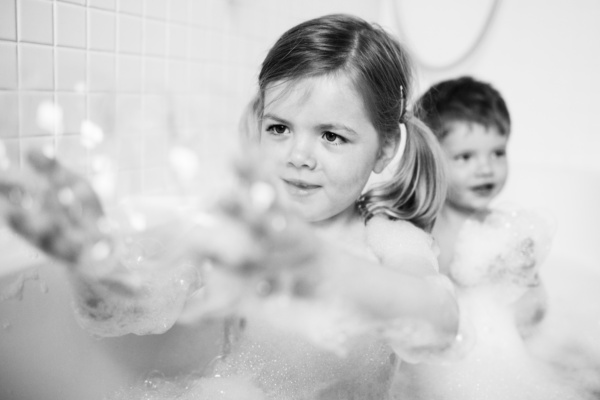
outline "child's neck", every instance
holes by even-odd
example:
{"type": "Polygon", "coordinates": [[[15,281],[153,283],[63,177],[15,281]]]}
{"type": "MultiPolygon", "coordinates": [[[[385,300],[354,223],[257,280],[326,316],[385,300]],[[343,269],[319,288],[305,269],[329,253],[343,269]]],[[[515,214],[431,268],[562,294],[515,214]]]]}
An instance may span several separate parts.
{"type": "Polygon", "coordinates": [[[358,211],[355,207],[351,207],[332,217],[325,220],[313,222],[310,224],[318,231],[328,236],[336,237],[345,236],[347,235],[349,231],[353,231],[357,223],[364,224],[363,220],[358,211]]]}
{"type": "Polygon", "coordinates": [[[457,237],[460,230],[465,221],[470,218],[478,218],[480,215],[485,214],[485,210],[475,211],[455,208],[446,203],[442,208],[438,216],[435,224],[432,233],[439,247],[440,251],[438,259],[441,272],[447,274],[449,266],[452,261],[457,237]]]}
{"type": "Polygon", "coordinates": [[[442,208],[437,218],[436,226],[440,227],[458,227],[464,223],[464,221],[471,217],[473,213],[451,207],[446,204],[442,208]]]}
{"type": "Polygon", "coordinates": [[[438,215],[437,222],[444,225],[457,226],[461,225],[468,219],[480,219],[484,217],[489,213],[489,209],[469,210],[462,208],[455,207],[447,203],[446,202],[438,215]]]}

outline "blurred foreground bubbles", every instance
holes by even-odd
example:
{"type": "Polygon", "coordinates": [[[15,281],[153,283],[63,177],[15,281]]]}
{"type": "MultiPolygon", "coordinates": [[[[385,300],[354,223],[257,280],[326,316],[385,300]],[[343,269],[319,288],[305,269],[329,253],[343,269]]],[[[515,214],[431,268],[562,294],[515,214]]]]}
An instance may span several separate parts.
{"type": "Polygon", "coordinates": [[[50,133],[59,132],[63,132],[63,111],[61,107],[51,101],[43,101],[39,106],[37,110],[36,121],[39,127],[43,130],[50,133]]]}
{"type": "Polygon", "coordinates": [[[0,171],[5,170],[7,170],[10,166],[10,161],[7,154],[6,147],[2,141],[0,141],[0,171]]]}
{"type": "Polygon", "coordinates": [[[89,120],[84,120],[81,125],[81,143],[85,148],[90,149],[94,148],[104,141],[104,133],[102,129],[97,125],[93,122],[89,120]]]}
{"type": "Polygon", "coordinates": [[[179,146],[174,146],[169,153],[169,162],[176,176],[180,181],[182,183],[189,183],[197,176],[200,164],[196,153],[192,150],[188,148],[179,146]]]}

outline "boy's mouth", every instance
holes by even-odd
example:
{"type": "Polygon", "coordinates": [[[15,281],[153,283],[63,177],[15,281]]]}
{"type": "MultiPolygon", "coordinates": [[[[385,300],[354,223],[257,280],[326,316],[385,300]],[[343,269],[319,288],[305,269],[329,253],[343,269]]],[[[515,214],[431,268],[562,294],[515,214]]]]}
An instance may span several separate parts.
{"type": "Polygon", "coordinates": [[[485,184],[479,185],[471,187],[471,191],[472,191],[476,194],[483,197],[486,197],[493,193],[496,185],[492,183],[487,183],[485,184]]]}

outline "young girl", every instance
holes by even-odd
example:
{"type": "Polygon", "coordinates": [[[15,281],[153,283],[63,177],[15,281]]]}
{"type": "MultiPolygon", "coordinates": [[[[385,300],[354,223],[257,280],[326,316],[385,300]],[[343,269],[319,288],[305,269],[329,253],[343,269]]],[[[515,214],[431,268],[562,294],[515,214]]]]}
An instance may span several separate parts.
{"type": "MultiPolygon", "coordinates": [[[[29,189],[5,182],[2,187],[10,206],[8,217],[15,230],[70,267],[73,273],[80,316],[89,330],[102,335],[160,332],[172,326],[188,302],[183,314],[232,316],[226,330],[232,334],[224,353],[200,379],[192,379],[149,393],[141,387],[142,396],[214,399],[219,398],[313,399],[388,398],[390,385],[400,358],[415,360],[446,347],[456,338],[457,308],[447,280],[438,274],[436,257],[428,234],[444,195],[437,143],[429,131],[405,109],[413,81],[406,53],[388,33],[356,17],[332,15],[302,23],[285,33],[268,53],[259,76],[260,93],[254,108],[258,113],[256,141],[265,167],[248,161],[238,167],[241,183],[234,195],[222,201],[211,215],[197,214],[177,223],[178,236],[152,231],[152,238],[171,250],[148,260],[143,268],[122,263],[122,254],[127,252],[110,233],[99,204],[87,185],[52,161],[37,154],[30,159],[39,172],[48,178],[48,189],[33,208],[17,202],[29,189]],[[403,157],[394,180],[362,193],[371,172],[380,173],[394,156],[403,134],[405,143],[403,157]]],[[[128,392],[122,395],[129,399],[137,394],[128,392]]]]}
{"type": "Polygon", "coordinates": [[[581,399],[587,396],[583,390],[578,390],[576,382],[560,376],[546,365],[533,359],[527,351],[522,336],[533,329],[545,313],[545,296],[540,287],[539,265],[548,250],[553,233],[552,227],[546,219],[531,211],[490,208],[490,204],[503,188],[508,174],[506,151],[510,130],[510,116],[503,98],[492,86],[468,77],[440,82],[431,88],[417,101],[417,112],[436,134],[444,151],[448,168],[448,196],[432,231],[440,247],[440,268],[456,284],[461,316],[461,331],[457,342],[445,357],[430,363],[403,367],[400,391],[410,393],[413,399],[480,400],[518,398],[537,400],[581,399]]]}

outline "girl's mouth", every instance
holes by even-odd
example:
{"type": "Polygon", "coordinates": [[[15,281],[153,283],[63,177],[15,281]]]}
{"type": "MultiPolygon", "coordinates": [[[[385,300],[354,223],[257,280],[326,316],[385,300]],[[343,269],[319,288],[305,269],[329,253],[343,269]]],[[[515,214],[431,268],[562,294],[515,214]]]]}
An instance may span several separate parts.
{"type": "Polygon", "coordinates": [[[313,193],[318,190],[321,186],[308,183],[304,181],[296,180],[289,180],[283,179],[286,188],[290,194],[295,195],[304,196],[309,195],[313,193]]]}
{"type": "Polygon", "coordinates": [[[487,197],[494,192],[495,186],[495,184],[491,183],[486,183],[488,184],[484,184],[471,187],[471,190],[476,194],[483,197],[487,197]]]}

